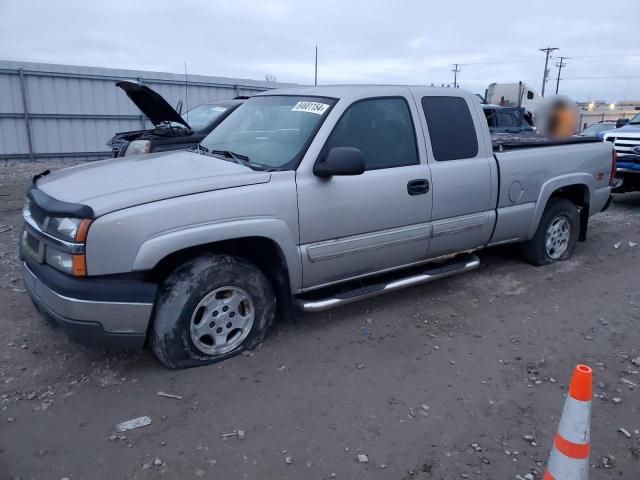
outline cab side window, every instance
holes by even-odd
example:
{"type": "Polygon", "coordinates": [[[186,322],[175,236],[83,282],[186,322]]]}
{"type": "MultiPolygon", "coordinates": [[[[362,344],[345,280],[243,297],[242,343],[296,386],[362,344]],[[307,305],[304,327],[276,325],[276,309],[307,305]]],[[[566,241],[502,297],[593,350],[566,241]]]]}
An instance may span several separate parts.
{"type": "Polygon", "coordinates": [[[366,170],[371,170],[419,164],[414,128],[408,104],[404,98],[374,98],[356,102],[349,107],[341,117],[326,142],[324,152],[328,152],[333,147],[354,147],[361,150],[364,157],[366,170]]]}
{"type": "Polygon", "coordinates": [[[427,124],[429,135],[434,156],[437,161],[445,161],[477,157],[479,147],[475,127],[467,102],[461,97],[438,96],[422,97],[421,101],[427,124]]]}

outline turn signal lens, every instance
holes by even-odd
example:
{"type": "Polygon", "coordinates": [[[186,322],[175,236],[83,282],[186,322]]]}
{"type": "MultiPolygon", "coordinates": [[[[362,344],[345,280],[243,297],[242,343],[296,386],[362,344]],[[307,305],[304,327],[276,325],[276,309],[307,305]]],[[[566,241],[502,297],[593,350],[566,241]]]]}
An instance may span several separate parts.
{"type": "Polygon", "coordinates": [[[73,270],[72,272],[74,276],[87,276],[86,261],[86,257],[83,255],[73,255],[73,270]]]}
{"type": "Polygon", "coordinates": [[[88,219],[83,219],[80,223],[77,229],[75,237],[76,242],[84,243],[86,240],[89,228],[92,220],[88,219]]]}

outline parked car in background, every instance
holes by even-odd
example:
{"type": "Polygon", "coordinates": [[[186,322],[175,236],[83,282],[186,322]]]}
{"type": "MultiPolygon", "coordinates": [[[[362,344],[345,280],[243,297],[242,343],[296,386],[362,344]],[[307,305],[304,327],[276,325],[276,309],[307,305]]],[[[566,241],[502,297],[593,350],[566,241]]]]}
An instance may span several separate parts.
{"type": "Polygon", "coordinates": [[[609,206],[615,164],[612,145],[582,137],[526,142],[506,141],[494,146],[478,97],[461,89],[420,87],[359,85],[292,88],[261,93],[246,101],[195,149],[102,161],[36,176],[28,187],[20,252],[25,287],[40,312],[82,342],[138,349],[148,342],[159,360],[173,369],[217,362],[256,346],[265,338],[276,315],[290,317],[294,310],[318,311],[475,269],[481,261],[470,252],[494,245],[520,243],[525,259],[536,266],[570,259],[578,242],[586,240],[589,218],[609,206]]]}
{"type": "Polygon", "coordinates": [[[204,138],[248,97],[239,97],[229,100],[217,100],[204,103],[186,112],[183,116],[175,109],[160,95],[150,88],[140,83],[128,81],[121,81],[115,84],[123,90],[132,101],[151,122],[155,127],[151,129],[116,133],[106,144],[112,149],[113,157],[118,157],[173,150],[185,149],[196,145],[204,138]]]}
{"type": "Polygon", "coordinates": [[[615,189],[615,193],[622,193],[640,191],[640,113],[629,120],[626,126],[604,133],[604,140],[613,143],[617,156],[617,175],[622,181],[622,185],[615,189]]]}
{"type": "Polygon", "coordinates": [[[613,130],[617,128],[616,123],[617,122],[606,121],[592,124],[587,127],[581,132],[577,135],[587,137],[595,137],[599,139],[603,140],[606,132],[613,130]]]}
{"type": "Polygon", "coordinates": [[[484,104],[482,107],[491,133],[513,133],[534,132],[531,116],[526,113],[524,108],[512,107],[501,107],[498,105],[484,104]]]}

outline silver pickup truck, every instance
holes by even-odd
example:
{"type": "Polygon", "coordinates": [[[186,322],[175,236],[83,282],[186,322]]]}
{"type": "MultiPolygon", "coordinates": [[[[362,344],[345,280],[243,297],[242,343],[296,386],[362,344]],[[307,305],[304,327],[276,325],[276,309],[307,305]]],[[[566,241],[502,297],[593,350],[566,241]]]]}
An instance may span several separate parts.
{"type": "Polygon", "coordinates": [[[291,318],[296,310],[316,311],[474,269],[480,262],[472,252],[493,245],[520,242],[525,259],[537,266],[569,258],[578,240],[586,240],[588,217],[608,207],[615,166],[611,143],[584,139],[492,144],[482,107],[476,96],[459,89],[395,86],[326,86],[271,91],[251,98],[238,108],[193,151],[170,152],[102,161],[37,175],[28,189],[24,210],[25,228],[21,242],[25,286],[39,311],[77,340],[112,347],[136,348],[148,343],[163,364],[175,368],[206,364],[230,357],[263,341],[275,316],[291,318]]]}

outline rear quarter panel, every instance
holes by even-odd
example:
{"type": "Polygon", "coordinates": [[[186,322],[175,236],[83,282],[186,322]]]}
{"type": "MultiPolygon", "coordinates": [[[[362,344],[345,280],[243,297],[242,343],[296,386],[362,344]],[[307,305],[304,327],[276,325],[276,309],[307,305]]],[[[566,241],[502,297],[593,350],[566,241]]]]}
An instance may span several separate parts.
{"type": "Polygon", "coordinates": [[[498,202],[498,220],[492,244],[518,239],[525,240],[530,239],[534,234],[548,200],[557,189],[575,184],[587,186],[588,192],[588,200],[591,215],[602,210],[610,194],[611,152],[612,148],[610,144],[598,142],[594,143],[539,147],[496,153],[500,174],[500,188],[498,202]]]}

